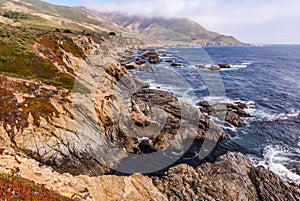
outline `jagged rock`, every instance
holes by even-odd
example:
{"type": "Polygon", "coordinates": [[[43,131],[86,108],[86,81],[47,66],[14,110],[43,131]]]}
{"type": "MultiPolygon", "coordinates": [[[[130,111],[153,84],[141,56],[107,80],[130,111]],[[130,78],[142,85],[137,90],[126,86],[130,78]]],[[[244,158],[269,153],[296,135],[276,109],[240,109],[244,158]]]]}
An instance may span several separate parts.
{"type": "Polygon", "coordinates": [[[262,200],[299,200],[300,193],[300,189],[299,185],[286,182],[281,179],[273,173],[262,167],[255,168],[242,154],[236,153],[229,153],[226,155],[221,157],[214,163],[206,163],[196,168],[195,169],[187,165],[180,165],[172,168],[165,174],[161,180],[157,179],[154,179],[154,183],[161,192],[167,195],[169,200],[176,201],[211,200],[226,200],[230,201],[241,200],[251,200],[255,201],[262,200]]]}
{"type": "Polygon", "coordinates": [[[201,112],[207,113],[209,115],[214,115],[216,109],[214,108],[213,107],[219,104],[224,105],[224,110],[226,113],[226,115],[224,119],[221,120],[224,120],[235,126],[240,126],[244,125],[244,118],[251,117],[251,115],[245,112],[245,109],[248,108],[247,104],[241,102],[229,103],[217,103],[211,104],[207,101],[202,101],[198,103],[195,105],[199,106],[201,112]]]}
{"type": "Polygon", "coordinates": [[[149,58],[149,62],[152,63],[158,63],[164,61],[158,56],[150,56],[149,58]]]}
{"type": "Polygon", "coordinates": [[[164,61],[160,58],[160,54],[156,52],[149,52],[147,51],[145,52],[140,56],[144,59],[149,59],[147,60],[151,63],[158,63],[164,61]]]}
{"type": "Polygon", "coordinates": [[[168,59],[163,62],[172,63],[177,61],[174,59],[168,59]]]}
{"type": "Polygon", "coordinates": [[[12,152],[5,151],[5,154],[0,154],[0,173],[16,172],[18,168],[18,175],[29,180],[44,186],[65,196],[75,200],[92,201],[116,201],[137,200],[146,201],[150,200],[155,201],[167,201],[166,196],[161,193],[153,184],[152,180],[148,177],[137,174],[132,175],[127,177],[123,176],[105,175],[106,176],[91,177],[83,175],[75,176],[66,173],[62,174],[58,173],[50,168],[45,166],[39,166],[38,162],[23,155],[12,152]],[[35,172],[43,173],[41,174],[35,174],[35,172]]]}
{"type": "Polygon", "coordinates": [[[147,62],[143,59],[141,58],[140,58],[136,58],[135,62],[137,65],[141,65],[145,63],[147,62]]]}
{"type": "Polygon", "coordinates": [[[222,68],[220,69],[225,68],[231,68],[230,64],[218,64],[218,67],[222,68]]]}
{"type": "Polygon", "coordinates": [[[250,172],[249,176],[257,191],[259,200],[265,201],[274,200],[284,200],[295,201],[300,200],[300,191],[299,184],[293,183],[288,183],[288,182],[281,179],[275,174],[261,166],[256,168],[252,168],[251,172],[250,172]]]}
{"type": "MultiPolygon", "coordinates": [[[[202,140],[209,138],[218,141],[229,136],[225,133],[203,115],[195,108],[186,104],[180,103],[176,97],[172,93],[159,90],[149,89],[143,89],[133,95],[132,100],[135,108],[143,108],[147,105],[148,110],[143,110],[140,112],[146,116],[151,117],[152,121],[149,127],[150,133],[150,137],[156,150],[160,150],[165,149],[171,145],[171,142],[178,138],[182,140],[189,138],[196,138],[202,140]]],[[[134,120],[138,123],[145,120],[141,117],[140,121],[134,120]]],[[[182,147],[178,147],[179,150],[182,147]]]]}
{"type": "Polygon", "coordinates": [[[181,66],[185,66],[185,64],[179,63],[172,63],[171,66],[176,67],[181,66]]]}

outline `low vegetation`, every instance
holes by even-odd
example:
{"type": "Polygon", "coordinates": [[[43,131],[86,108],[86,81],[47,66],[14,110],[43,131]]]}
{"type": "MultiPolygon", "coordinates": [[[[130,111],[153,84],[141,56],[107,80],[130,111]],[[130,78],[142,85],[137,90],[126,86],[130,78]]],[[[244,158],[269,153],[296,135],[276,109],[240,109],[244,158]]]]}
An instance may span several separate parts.
{"type": "Polygon", "coordinates": [[[27,97],[23,102],[19,103],[16,96],[14,95],[12,91],[8,90],[9,89],[0,88],[0,121],[5,129],[9,136],[13,138],[17,133],[22,131],[29,126],[29,113],[33,119],[33,124],[40,127],[41,118],[42,118],[49,122],[55,117],[59,116],[58,112],[47,97],[48,95],[45,93],[41,96],[37,98],[31,98],[27,97]]]}
{"type": "Polygon", "coordinates": [[[6,174],[2,173],[1,175],[0,173],[0,200],[3,201],[17,201],[22,200],[39,201],[43,200],[44,201],[68,201],[72,200],[58,194],[52,191],[47,189],[42,185],[36,184],[32,181],[22,178],[19,176],[14,176],[10,174],[6,174]]]}
{"type": "MultiPolygon", "coordinates": [[[[19,78],[39,80],[43,82],[54,86],[73,90],[75,82],[75,78],[71,69],[69,73],[61,72],[57,69],[53,63],[57,63],[66,67],[67,67],[63,60],[63,51],[70,53],[79,58],[83,58],[84,55],[80,48],[72,41],[72,39],[60,33],[56,33],[53,29],[53,33],[49,33],[41,30],[16,28],[1,26],[0,24],[0,73],[6,75],[19,78]],[[46,60],[35,52],[33,46],[38,43],[46,48],[41,52],[46,56],[48,56],[46,60]],[[61,39],[61,43],[57,42],[61,39]]],[[[89,90],[83,87],[83,92],[87,92],[89,90]]]]}
{"type": "Polygon", "coordinates": [[[6,11],[8,12],[4,12],[2,15],[2,16],[10,19],[15,19],[17,20],[22,19],[27,19],[27,16],[24,14],[18,12],[12,11],[6,11]]]}

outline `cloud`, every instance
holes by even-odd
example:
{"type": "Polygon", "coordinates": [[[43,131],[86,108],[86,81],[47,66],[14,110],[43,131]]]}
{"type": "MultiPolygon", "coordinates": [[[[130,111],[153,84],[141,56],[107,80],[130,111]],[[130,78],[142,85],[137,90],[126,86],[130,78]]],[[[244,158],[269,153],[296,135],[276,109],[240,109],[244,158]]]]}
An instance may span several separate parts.
{"type": "Polygon", "coordinates": [[[270,43],[300,43],[300,16],[300,1],[296,0],[263,0],[211,0],[167,0],[116,0],[112,1],[106,0],[84,0],[85,6],[107,12],[116,11],[122,11],[131,14],[141,15],[153,17],[187,17],[195,21],[209,29],[223,33],[234,35],[247,42],[270,43]]]}

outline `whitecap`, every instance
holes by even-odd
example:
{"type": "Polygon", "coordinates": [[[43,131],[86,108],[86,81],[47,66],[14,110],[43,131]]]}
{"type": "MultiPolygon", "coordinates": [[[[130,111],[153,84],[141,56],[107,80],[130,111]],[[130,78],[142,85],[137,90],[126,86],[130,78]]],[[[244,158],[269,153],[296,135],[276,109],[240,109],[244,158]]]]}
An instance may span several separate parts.
{"type": "Polygon", "coordinates": [[[266,112],[262,110],[259,110],[253,107],[251,108],[245,109],[246,112],[251,115],[255,117],[257,119],[255,120],[272,121],[281,120],[285,120],[293,118],[300,116],[300,112],[299,110],[295,110],[289,113],[271,114],[266,112]]]}
{"type": "Polygon", "coordinates": [[[248,155],[247,156],[248,158],[254,166],[263,166],[268,169],[280,176],[280,177],[289,181],[293,181],[299,183],[300,183],[300,175],[294,173],[288,169],[285,165],[286,165],[291,162],[292,162],[292,159],[288,157],[291,153],[288,149],[278,145],[270,145],[266,147],[265,148],[263,154],[263,158],[258,158],[254,156],[248,155]]]}

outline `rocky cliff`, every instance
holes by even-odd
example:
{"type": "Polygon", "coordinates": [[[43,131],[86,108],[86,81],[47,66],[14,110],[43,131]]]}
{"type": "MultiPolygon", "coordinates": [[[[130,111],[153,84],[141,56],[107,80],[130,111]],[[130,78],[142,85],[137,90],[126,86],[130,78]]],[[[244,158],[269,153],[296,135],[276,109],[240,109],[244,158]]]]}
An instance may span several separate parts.
{"type": "Polygon", "coordinates": [[[33,1],[14,1],[4,3],[4,8],[13,10],[14,14],[0,19],[0,108],[0,171],[24,177],[75,200],[261,200],[281,200],[285,198],[289,200],[299,200],[299,185],[286,182],[262,167],[255,168],[242,155],[231,153],[222,157],[215,163],[206,163],[194,169],[186,165],[175,166],[168,170],[162,178],[150,177],[135,173],[148,173],[170,167],[181,155],[168,161],[169,153],[179,153],[188,148],[184,142],[197,140],[203,143],[207,142],[215,144],[229,136],[197,108],[181,102],[174,94],[165,91],[150,89],[148,85],[133,77],[127,69],[119,63],[120,58],[132,53],[127,49],[148,47],[150,43],[138,37],[110,34],[107,29],[100,31],[95,24],[82,24],[73,28],[75,22],[60,16],[60,20],[69,20],[66,24],[67,28],[55,28],[52,17],[59,14],[40,13],[38,17],[50,18],[50,26],[43,27],[32,18],[40,7],[33,1]],[[132,176],[121,176],[111,175],[114,171],[128,174],[132,176]],[[20,18],[15,16],[28,16],[20,18]]]}

